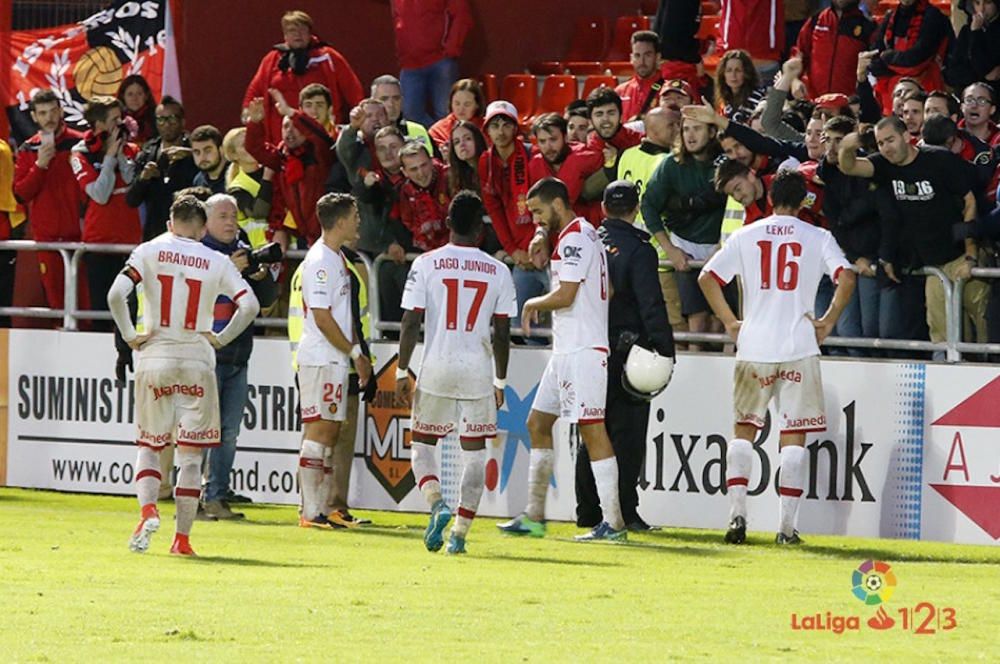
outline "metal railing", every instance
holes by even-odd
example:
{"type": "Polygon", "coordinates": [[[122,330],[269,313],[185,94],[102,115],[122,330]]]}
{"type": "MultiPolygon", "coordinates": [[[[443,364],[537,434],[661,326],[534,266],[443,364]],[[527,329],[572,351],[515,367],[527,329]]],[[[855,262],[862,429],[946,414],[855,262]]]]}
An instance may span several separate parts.
{"type": "MultiPolygon", "coordinates": [[[[965,280],[952,281],[940,268],[926,267],[908,274],[919,276],[930,276],[941,280],[944,293],[946,340],[942,342],[894,339],[831,336],[824,341],[823,346],[832,347],[941,353],[949,364],[961,361],[963,353],[1000,354],[1000,343],[974,343],[962,341],[963,297],[965,280]]],[[[108,320],[112,317],[108,311],[82,310],[77,308],[78,279],[77,274],[80,263],[86,253],[129,254],[135,246],[119,244],[93,244],[74,242],[38,242],[23,240],[0,241],[0,250],[29,251],[53,251],[59,253],[64,265],[64,309],[54,309],[43,307],[0,307],[0,316],[55,319],[62,319],[64,330],[79,330],[79,320],[108,320]]],[[[369,310],[375,339],[382,339],[385,332],[399,332],[400,322],[382,320],[378,284],[378,269],[390,259],[382,254],[373,262],[361,255],[368,273],[369,310]]],[[[675,331],[674,336],[677,341],[687,343],[731,344],[732,340],[724,333],[675,331]]],[[[286,328],[286,318],[257,318],[255,326],[263,328],[286,328]]],[[[973,268],[973,278],[1000,279],[1000,268],[973,268]]],[[[551,328],[532,328],[530,337],[551,338],[551,328]]],[[[290,249],[285,258],[300,260],[307,254],[304,250],[290,249]]],[[[703,261],[689,261],[691,268],[702,268],[703,261]]],[[[406,262],[411,262],[420,254],[406,254],[406,262]]],[[[522,328],[512,328],[512,334],[523,335],[522,328]]],[[[673,267],[669,261],[660,261],[660,267],[673,267]]]]}

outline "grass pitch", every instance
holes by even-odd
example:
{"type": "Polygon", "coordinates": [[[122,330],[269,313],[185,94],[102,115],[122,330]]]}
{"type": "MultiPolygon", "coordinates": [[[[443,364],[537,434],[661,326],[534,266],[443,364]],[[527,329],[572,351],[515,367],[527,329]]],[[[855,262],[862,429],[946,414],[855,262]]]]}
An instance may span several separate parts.
{"type": "MultiPolygon", "coordinates": [[[[632,537],[628,545],[572,543],[575,526],[553,523],[545,540],[511,539],[497,533],[492,519],[478,519],[468,539],[469,554],[460,558],[426,552],[421,541],[426,516],[368,512],[375,525],[359,531],[299,530],[292,507],[248,506],[246,523],[196,523],[191,541],[201,556],[197,561],[170,557],[173,505],[162,505],[163,525],[146,555],[131,554],[125,544],[138,516],[134,499],[0,489],[0,658],[5,661],[429,661],[838,661],[996,660],[1000,599],[1000,548],[811,536],[799,550],[775,547],[772,533],[751,533],[750,546],[725,547],[719,532],[672,529],[632,537]],[[868,557],[890,562],[899,582],[885,609],[897,622],[893,629],[874,631],[865,624],[875,611],[851,594],[851,572],[868,557]],[[900,609],[925,602],[956,609],[957,627],[920,635],[902,628],[900,609]],[[859,616],[860,631],[793,631],[791,616],[827,615],[859,616]]],[[[917,612],[918,625],[929,611],[917,612]]]]}

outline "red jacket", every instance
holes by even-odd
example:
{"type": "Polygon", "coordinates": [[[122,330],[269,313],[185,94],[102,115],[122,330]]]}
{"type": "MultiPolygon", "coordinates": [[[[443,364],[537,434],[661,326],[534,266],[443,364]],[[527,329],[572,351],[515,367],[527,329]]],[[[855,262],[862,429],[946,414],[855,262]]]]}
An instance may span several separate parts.
{"type": "Polygon", "coordinates": [[[33,136],[20,146],[15,165],[14,196],[26,207],[34,239],[38,241],[60,241],[71,242],[80,241],[82,236],[80,214],[86,199],[70,166],[70,156],[73,146],[82,140],[83,134],[65,126],[63,131],[55,138],[56,152],[46,170],[37,166],[37,156],[41,141],[40,133],[33,136]]]}
{"type": "Polygon", "coordinates": [[[336,156],[332,149],[333,143],[327,131],[310,117],[297,110],[292,117],[293,125],[306,137],[306,143],[294,150],[289,149],[283,142],[276,145],[266,140],[264,134],[264,122],[248,122],[244,147],[257,161],[279,174],[272,202],[271,227],[276,230],[284,228],[306,238],[310,245],[320,237],[321,229],[315,210],[317,201],[325,192],[325,183],[336,156]],[[290,212],[296,228],[291,230],[284,225],[286,212],[290,212]]]}
{"type": "Polygon", "coordinates": [[[794,52],[804,60],[804,80],[813,98],[830,93],[841,93],[849,96],[855,94],[857,82],[856,73],[858,53],[869,49],[876,26],[855,6],[845,9],[841,17],[831,8],[824,9],[806,22],[799,34],[794,52]]]}
{"type": "MultiPolygon", "coordinates": [[[[532,184],[546,177],[557,177],[567,186],[571,203],[577,215],[591,220],[594,215],[593,205],[579,200],[586,179],[602,168],[604,160],[603,155],[600,151],[595,151],[582,144],[574,143],[570,145],[570,152],[557,171],[553,167],[540,153],[534,155],[529,162],[528,171],[529,183],[532,184]]],[[[598,207],[598,218],[595,225],[599,225],[601,220],[598,207]]]]}
{"type": "Polygon", "coordinates": [[[784,4],[782,0],[723,0],[719,42],[720,52],[735,49],[745,49],[756,60],[766,60],[779,61],[785,44],[784,29],[784,4]]]}
{"type": "Polygon", "coordinates": [[[435,159],[434,163],[434,176],[428,188],[421,188],[408,178],[401,187],[399,194],[399,213],[402,223],[411,233],[413,246],[421,251],[431,251],[448,243],[450,232],[446,223],[450,201],[448,190],[447,168],[435,159]]]}
{"type": "MultiPolygon", "coordinates": [[[[105,156],[93,146],[87,138],[93,133],[89,131],[84,134],[84,138],[73,149],[69,160],[80,190],[87,201],[87,206],[83,223],[82,241],[87,243],[108,244],[139,244],[142,239],[142,229],[138,210],[128,205],[126,199],[128,184],[122,177],[120,167],[116,164],[114,189],[109,199],[103,204],[89,198],[86,194],[86,186],[99,179],[105,156]]],[[[138,153],[138,149],[134,144],[126,143],[123,151],[126,157],[134,160],[138,153]]]]}
{"type": "Polygon", "coordinates": [[[945,89],[941,65],[951,40],[952,32],[948,18],[926,0],[917,0],[912,6],[899,5],[886,13],[879,25],[873,44],[880,52],[879,56],[871,62],[870,70],[878,79],[874,88],[876,98],[881,101],[884,116],[892,114],[892,91],[899,79],[907,76],[917,79],[925,91],[945,89]]]}
{"type": "Polygon", "coordinates": [[[512,256],[516,250],[527,250],[536,229],[531,212],[527,209],[526,194],[530,187],[528,169],[532,153],[521,143],[516,141],[514,151],[506,160],[502,160],[493,146],[480,156],[478,172],[480,179],[483,202],[498,238],[505,252],[512,256]]]}
{"type": "Polygon", "coordinates": [[[597,152],[602,153],[605,145],[609,144],[617,148],[619,155],[627,149],[640,144],[644,135],[637,131],[623,125],[619,129],[609,141],[605,141],[595,132],[591,132],[587,143],[587,147],[597,152]]]}
{"type": "Polygon", "coordinates": [[[305,73],[298,75],[288,66],[282,71],[282,60],[288,52],[283,44],[277,45],[264,56],[244,96],[243,108],[247,107],[252,99],[259,97],[264,99],[266,140],[276,143],[280,141],[282,117],[275,109],[268,92],[269,87],[281,91],[290,106],[297,107],[299,103],[299,93],[307,84],[318,83],[325,85],[330,91],[332,98],[331,115],[334,121],[347,122],[349,110],[356,105],[366,96],[360,82],[348,61],[337,51],[314,36],[308,50],[309,59],[305,73]]]}
{"type": "MultiPolygon", "coordinates": [[[[448,154],[452,130],[459,120],[453,113],[449,113],[448,115],[434,123],[428,130],[428,134],[434,143],[436,144],[443,155],[448,154]]],[[[469,120],[487,135],[483,128],[483,117],[477,116],[469,120]]],[[[487,136],[487,144],[490,142],[487,136]]]]}
{"type": "MultiPolygon", "coordinates": [[[[622,121],[627,122],[635,119],[643,113],[643,105],[650,96],[654,84],[663,82],[658,71],[654,71],[653,75],[649,78],[644,79],[634,76],[616,87],[615,91],[622,100],[622,121]]],[[[653,99],[646,109],[658,106],[658,100],[653,92],[653,99]]]]}
{"type": "Polygon", "coordinates": [[[417,69],[425,67],[446,58],[456,58],[460,56],[464,41],[474,24],[467,0],[392,0],[391,7],[397,53],[401,69],[417,69]]]}

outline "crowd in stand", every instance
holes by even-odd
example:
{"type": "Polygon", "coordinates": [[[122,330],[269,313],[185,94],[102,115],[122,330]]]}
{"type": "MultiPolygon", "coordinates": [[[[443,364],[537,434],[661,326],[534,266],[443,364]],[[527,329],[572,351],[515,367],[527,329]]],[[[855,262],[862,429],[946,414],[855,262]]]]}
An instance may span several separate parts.
{"type": "MultiPolygon", "coordinates": [[[[12,152],[0,141],[0,208],[8,234],[26,212],[33,240],[134,244],[164,232],[173,194],[192,185],[234,195],[239,222],[251,245],[305,249],[320,236],[314,204],[326,191],[350,192],[359,200],[361,236],[356,249],[372,260],[384,255],[377,279],[382,320],[398,320],[409,255],[433,250],[449,241],[444,219],[452,196],[469,188],[482,196],[489,219],[481,248],[511,264],[519,303],[548,289],[548,274],[528,254],[535,228],[525,197],[532,183],[552,175],[566,183],[576,214],[600,225],[602,192],[609,182],[621,178],[637,182],[643,192],[640,219],[665,262],[658,277],[675,330],[721,331],[698,287],[692,262],[706,260],[735,229],[771,213],[767,187],[779,169],[796,168],[808,178],[810,195],[802,218],[831,230],[860,275],[855,297],[837,327],[840,336],[945,340],[944,291],[937,277],[925,277],[919,268],[937,267],[952,279],[964,279],[965,339],[1000,342],[999,289],[971,276],[971,268],[996,265],[993,241],[1000,230],[996,80],[1000,78],[1000,14],[995,0],[965,0],[959,7],[968,20],[958,32],[929,0],[902,0],[877,18],[856,0],[839,0],[807,17],[760,0],[724,1],[721,34],[707,51],[699,34],[701,0],[661,0],[653,28],[631,35],[632,76],[614,88],[600,86],[559,113],[544,113],[526,122],[509,100],[488,100],[477,78],[459,78],[456,60],[473,21],[464,1],[435,3],[436,11],[414,9],[418,3],[392,2],[402,74],[379,76],[364,86],[344,57],[315,34],[310,16],[291,10],[282,17],[283,42],[264,55],[242,101],[242,125],[225,131],[208,124],[189,129],[182,102],[169,96],[157,100],[142,76],[127,77],[116,96],[89,99],[84,133],[65,126],[56,94],[42,90],[31,99],[31,113],[40,131],[12,152]]],[[[126,256],[88,252],[79,297],[81,308],[106,309],[106,293],[126,256]]],[[[63,307],[63,265],[57,252],[38,253],[47,306],[63,307]]],[[[826,283],[815,305],[819,316],[826,309],[834,287],[826,283]]]]}

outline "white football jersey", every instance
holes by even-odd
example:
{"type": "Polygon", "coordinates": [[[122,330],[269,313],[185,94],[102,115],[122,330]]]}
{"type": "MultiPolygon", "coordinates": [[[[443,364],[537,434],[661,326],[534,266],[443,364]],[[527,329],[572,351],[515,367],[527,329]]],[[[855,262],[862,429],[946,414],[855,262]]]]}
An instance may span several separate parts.
{"type": "Polygon", "coordinates": [[[410,268],[401,305],[406,310],[425,312],[425,342],[417,383],[420,390],[432,395],[459,399],[478,399],[491,395],[494,372],[490,325],[493,317],[517,317],[517,302],[512,276],[506,265],[477,248],[450,244],[417,257],[410,268]]]}
{"type": "Polygon", "coordinates": [[[215,351],[201,333],[212,331],[216,299],[222,294],[235,301],[250,292],[250,287],[243,279],[229,257],[207,247],[198,241],[166,233],[136,247],[127,261],[125,272],[136,283],[141,285],[143,296],[143,331],[152,336],[140,353],[143,358],[172,357],[202,359],[214,365],[215,351]]]}
{"type": "Polygon", "coordinates": [[[353,339],[353,316],[351,302],[351,285],[350,272],[343,254],[332,249],[323,242],[321,237],[308,251],[302,265],[302,291],[304,318],[302,334],[299,345],[297,359],[299,366],[321,366],[332,363],[346,366],[350,364],[349,354],[340,351],[330,343],[316,324],[313,311],[317,309],[328,309],[348,342],[353,339]]]}
{"type": "Polygon", "coordinates": [[[580,283],[573,305],[553,312],[553,354],[571,353],[586,348],[608,349],[608,322],[609,282],[605,249],[594,227],[582,218],[577,218],[560,232],[551,256],[551,287],[554,291],[561,281],[580,283]]]}
{"type": "Polygon", "coordinates": [[[743,297],[743,320],[737,344],[737,359],[754,362],[773,363],[791,361],[819,354],[814,327],[806,314],[813,315],[818,286],[823,275],[827,274],[836,282],[840,271],[852,268],[833,236],[827,231],[794,217],[774,215],[737,230],[704,267],[703,271],[711,274],[721,283],[727,283],[737,276],[741,277],[743,297]]]}

